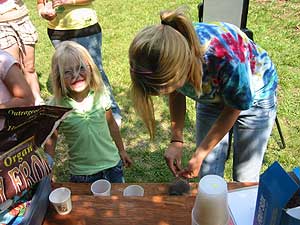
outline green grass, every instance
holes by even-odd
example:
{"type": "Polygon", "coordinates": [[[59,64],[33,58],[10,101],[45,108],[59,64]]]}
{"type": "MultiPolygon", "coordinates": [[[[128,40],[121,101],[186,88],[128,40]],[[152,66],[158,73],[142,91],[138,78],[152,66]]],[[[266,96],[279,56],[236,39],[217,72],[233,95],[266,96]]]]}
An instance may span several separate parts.
{"type": "MultiPolygon", "coordinates": [[[[134,167],[125,170],[126,182],[168,182],[172,180],[172,176],[165,163],[163,157],[164,152],[170,140],[168,107],[164,98],[155,98],[158,135],[154,142],[150,142],[147,132],[140,119],[135,116],[128,93],[130,82],[128,62],[128,52],[129,44],[139,30],[148,25],[159,23],[159,11],[165,9],[172,9],[184,4],[189,6],[191,18],[197,22],[197,9],[198,1],[185,0],[169,1],[154,0],[150,1],[142,0],[130,0],[125,1],[113,0],[109,1],[95,1],[96,8],[103,33],[103,52],[104,68],[111,82],[117,100],[123,113],[122,127],[121,131],[127,150],[134,161],[134,167]]],[[[300,81],[299,77],[300,71],[300,59],[299,55],[300,49],[300,24],[299,20],[300,4],[298,0],[289,1],[261,0],[251,0],[248,15],[248,28],[253,31],[255,41],[268,51],[277,67],[280,79],[278,95],[278,116],[287,146],[284,150],[280,149],[278,143],[280,141],[276,127],[274,127],[264,162],[263,171],[275,161],[279,161],[284,168],[289,170],[298,165],[300,156],[299,150],[300,142],[299,136],[300,126],[299,118],[300,100],[300,81]]],[[[46,83],[50,69],[50,61],[54,50],[47,36],[47,22],[37,16],[35,1],[24,0],[30,10],[30,16],[39,33],[39,41],[36,47],[36,68],[39,75],[43,97],[47,98],[50,94],[47,90],[46,83]]],[[[195,149],[194,139],[195,133],[194,129],[195,117],[194,103],[189,100],[185,132],[185,147],[183,159],[184,166],[195,149]]],[[[55,170],[56,180],[63,181],[67,179],[67,160],[62,139],[58,146],[55,170]]],[[[225,179],[231,180],[231,159],[226,166],[225,179]]]]}

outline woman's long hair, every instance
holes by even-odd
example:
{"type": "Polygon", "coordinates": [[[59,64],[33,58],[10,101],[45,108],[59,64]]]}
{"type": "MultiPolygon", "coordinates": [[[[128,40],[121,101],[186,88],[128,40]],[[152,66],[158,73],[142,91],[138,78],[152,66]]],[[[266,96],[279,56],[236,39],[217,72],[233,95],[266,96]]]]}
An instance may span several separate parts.
{"type": "Polygon", "coordinates": [[[162,11],[160,14],[161,24],[147,27],[140,31],[136,36],[132,42],[129,49],[129,55],[130,71],[132,83],[131,88],[131,93],[135,109],[137,113],[143,120],[149,132],[151,139],[155,137],[155,120],[153,102],[150,95],[169,94],[187,82],[193,85],[199,96],[201,92],[202,68],[203,56],[202,49],[192,23],[185,14],[187,8],[181,7],[173,11],[162,11]]]}

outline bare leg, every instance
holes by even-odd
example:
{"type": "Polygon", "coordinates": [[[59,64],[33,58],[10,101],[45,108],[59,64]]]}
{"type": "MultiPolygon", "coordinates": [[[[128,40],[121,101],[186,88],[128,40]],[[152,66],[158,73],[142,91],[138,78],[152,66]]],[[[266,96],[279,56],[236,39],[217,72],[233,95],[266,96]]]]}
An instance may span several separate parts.
{"type": "Polygon", "coordinates": [[[23,64],[23,69],[25,78],[29,84],[29,86],[30,86],[34,96],[36,105],[43,103],[43,99],[41,98],[40,91],[39,82],[37,74],[35,68],[35,46],[33,45],[25,45],[25,54],[23,64]]]}
{"type": "Polygon", "coordinates": [[[40,90],[38,78],[37,74],[35,70],[35,50],[34,45],[25,45],[25,53],[24,57],[21,53],[19,48],[17,44],[15,44],[9,48],[3,49],[8,52],[12,55],[19,61],[21,65],[23,70],[24,76],[32,90],[35,100],[36,105],[37,105],[44,102],[40,95],[40,90]]]}

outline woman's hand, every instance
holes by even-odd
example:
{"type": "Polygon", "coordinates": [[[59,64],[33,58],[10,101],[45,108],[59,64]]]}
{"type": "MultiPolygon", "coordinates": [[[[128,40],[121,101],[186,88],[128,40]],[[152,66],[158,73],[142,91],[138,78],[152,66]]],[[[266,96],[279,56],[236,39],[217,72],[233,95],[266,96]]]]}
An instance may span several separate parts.
{"type": "Polygon", "coordinates": [[[173,175],[177,177],[178,176],[178,172],[181,171],[181,163],[182,153],[183,143],[179,142],[174,142],[170,144],[168,148],[165,152],[164,157],[169,168],[173,174],[173,175]]]}
{"type": "Polygon", "coordinates": [[[187,167],[179,172],[178,175],[181,177],[189,178],[193,178],[198,177],[199,172],[202,164],[203,160],[196,152],[191,159],[189,161],[187,167]]]}

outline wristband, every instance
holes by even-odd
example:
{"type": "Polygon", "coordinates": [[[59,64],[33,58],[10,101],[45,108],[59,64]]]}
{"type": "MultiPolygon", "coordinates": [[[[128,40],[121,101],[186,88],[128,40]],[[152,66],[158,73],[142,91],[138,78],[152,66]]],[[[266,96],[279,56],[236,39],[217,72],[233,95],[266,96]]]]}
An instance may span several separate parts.
{"type": "Polygon", "coordinates": [[[183,144],[184,143],[183,140],[172,139],[170,142],[171,143],[178,142],[183,144]]]}

